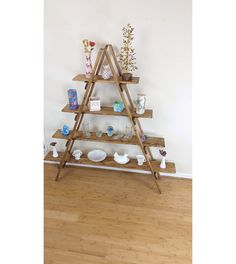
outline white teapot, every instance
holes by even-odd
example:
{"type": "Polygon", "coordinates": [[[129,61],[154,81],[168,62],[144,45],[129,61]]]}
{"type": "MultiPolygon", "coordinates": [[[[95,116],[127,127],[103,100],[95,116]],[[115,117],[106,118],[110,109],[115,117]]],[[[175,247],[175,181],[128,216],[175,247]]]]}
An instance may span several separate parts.
{"type": "Polygon", "coordinates": [[[130,159],[128,158],[128,154],[120,155],[116,152],[114,155],[114,159],[117,163],[121,164],[125,164],[129,162],[130,159]]]}

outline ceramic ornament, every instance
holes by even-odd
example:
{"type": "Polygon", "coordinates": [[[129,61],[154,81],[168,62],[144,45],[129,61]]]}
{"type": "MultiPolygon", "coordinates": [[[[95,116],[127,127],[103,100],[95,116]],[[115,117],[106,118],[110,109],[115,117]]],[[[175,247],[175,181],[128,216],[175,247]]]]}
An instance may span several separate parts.
{"type": "Polygon", "coordinates": [[[51,147],[52,145],[53,157],[56,158],[59,156],[59,155],[57,151],[55,146],[56,146],[57,143],[55,142],[50,143],[51,147]]]}
{"type": "Polygon", "coordinates": [[[164,150],[159,150],[160,153],[162,157],[162,162],[161,160],[160,168],[165,169],[166,167],[166,162],[165,164],[166,160],[166,156],[167,152],[164,150]]]}
{"type": "Polygon", "coordinates": [[[111,78],[112,74],[112,73],[110,69],[109,65],[103,65],[102,76],[102,78],[106,80],[111,78]]]}

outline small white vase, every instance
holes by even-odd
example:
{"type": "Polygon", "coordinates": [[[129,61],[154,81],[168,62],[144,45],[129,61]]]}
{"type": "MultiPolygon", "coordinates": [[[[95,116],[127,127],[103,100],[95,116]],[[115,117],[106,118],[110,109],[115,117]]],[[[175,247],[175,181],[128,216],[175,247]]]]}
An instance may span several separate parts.
{"type": "Polygon", "coordinates": [[[165,159],[167,158],[163,157],[162,158],[162,162],[161,160],[160,168],[165,169],[166,167],[165,159]]]}
{"type": "Polygon", "coordinates": [[[53,146],[52,149],[53,153],[53,157],[56,158],[59,156],[55,146],[53,146]]]}
{"type": "Polygon", "coordinates": [[[112,74],[111,69],[110,71],[109,65],[103,65],[102,76],[102,78],[106,80],[111,78],[112,74]]]}

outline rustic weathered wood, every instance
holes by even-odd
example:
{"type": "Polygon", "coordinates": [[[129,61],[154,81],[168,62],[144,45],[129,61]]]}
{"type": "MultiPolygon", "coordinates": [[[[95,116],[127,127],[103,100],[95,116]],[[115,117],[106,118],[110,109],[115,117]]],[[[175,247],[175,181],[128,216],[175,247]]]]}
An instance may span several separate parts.
{"type": "MultiPolygon", "coordinates": [[[[69,139],[66,144],[66,150],[65,152],[58,168],[58,172],[55,180],[58,181],[59,179],[60,173],[62,168],[66,165],[67,159],[67,157],[71,150],[73,146],[74,142],[73,136],[76,131],[79,130],[80,125],[81,125],[84,114],[80,111],[79,111],[76,116],[75,121],[72,132],[72,137],[70,138],[69,139]]],[[[101,58],[104,59],[102,49],[100,49],[97,57],[95,63],[92,73],[92,78],[86,84],[86,89],[85,94],[83,99],[82,104],[80,108],[82,108],[88,104],[89,96],[91,96],[92,92],[92,91],[94,88],[94,84],[92,81],[93,76],[97,73],[98,69],[100,69],[99,66],[101,63],[101,58]]]]}
{"type": "MultiPolygon", "coordinates": [[[[80,81],[84,81],[86,85],[85,94],[81,106],[76,110],[70,110],[68,105],[65,106],[62,111],[76,114],[75,123],[73,129],[68,137],[64,137],[57,131],[52,137],[67,139],[66,149],[57,160],[60,164],[56,178],[58,181],[61,170],[67,162],[72,162],[79,163],[75,161],[71,155],[71,151],[75,140],[84,140],[124,144],[132,144],[139,145],[143,154],[146,159],[146,164],[142,168],[142,169],[151,171],[154,178],[157,189],[161,193],[159,185],[157,181],[159,175],[159,171],[163,171],[159,168],[160,162],[153,159],[150,149],[151,146],[164,147],[164,139],[155,137],[149,137],[145,143],[142,142],[140,137],[143,132],[138,118],[152,118],[152,110],[147,109],[143,115],[136,114],[134,106],[126,85],[139,82],[139,77],[134,77],[132,81],[122,81],[121,74],[121,70],[117,60],[113,49],[111,45],[106,45],[104,49],[100,49],[92,72],[91,78],[87,78],[83,75],[79,74],[72,80],[80,81]],[[119,140],[115,140],[105,135],[98,139],[93,132],[91,138],[84,138],[82,134],[79,130],[81,124],[84,116],[84,114],[105,115],[125,116],[129,118],[136,136],[127,141],[119,140]],[[112,107],[103,106],[100,112],[90,112],[88,108],[88,102],[90,95],[91,97],[96,82],[111,82],[116,84],[118,91],[125,106],[125,110],[121,113],[114,112],[112,107]],[[102,65],[105,58],[106,58],[113,75],[110,80],[103,80],[99,74],[102,65]],[[116,70],[113,65],[115,62],[116,70]],[[111,55],[108,54],[110,50],[111,55]]],[[[121,166],[115,162],[114,163],[113,157],[107,157],[107,159],[99,165],[105,166],[129,168],[134,169],[134,168],[139,169],[136,160],[131,159],[129,163],[121,166]]],[[[165,171],[173,173],[175,172],[175,167],[174,163],[169,163],[165,171]]],[[[86,157],[82,157],[79,162],[82,164],[91,164],[91,161],[86,157]]],[[[52,159],[49,153],[45,160],[52,159]]]]}
{"type": "MultiPolygon", "coordinates": [[[[130,104],[131,110],[134,111],[135,111],[135,108],[131,97],[127,86],[126,84],[123,84],[122,87],[123,88],[128,100],[130,104]]],[[[141,134],[145,134],[144,133],[139,120],[140,119],[136,118],[135,121],[137,125],[137,127],[140,131],[141,134]]],[[[147,151],[147,155],[148,155],[150,159],[153,159],[153,156],[151,150],[149,146],[146,146],[147,151]]],[[[155,172],[155,177],[158,178],[160,177],[160,175],[158,171],[155,172]]]]}
{"type": "MultiPolygon", "coordinates": [[[[115,82],[114,78],[108,79],[109,80],[105,80],[100,76],[102,75],[95,75],[93,79],[92,80],[94,82],[111,83],[115,83],[115,82]]],[[[85,74],[79,74],[73,78],[73,81],[83,81],[87,82],[91,81],[91,79],[90,78],[86,78],[85,74]]],[[[133,77],[133,80],[131,81],[123,81],[120,76],[119,80],[119,83],[134,84],[138,84],[139,82],[139,77],[133,77]]]]}
{"type": "MultiPolygon", "coordinates": [[[[84,141],[94,141],[111,143],[118,144],[124,144],[135,145],[139,145],[139,143],[136,136],[134,134],[132,138],[128,140],[120,139],[114,139],[114,137],[109,137],[105,132],[101,137],[97,137],[95,132],[91,132],[91,137],[87,138],[83,135],[82,131],[76,131],[74,134],[74,139],[84,141]]],[[[144,146],[155,147],[165,148],[165,143],[164,138],[156,137],[147,137],[147,139],[143,144],[144,146]]],[[[58,129],[52,136],[53,138],[62,139],[68,140],[72,133],[70,130],[70,134],[68,136],[64,136],[60,131],[60,129],[58,129]]]]}
{"type": "MultiPolygon", "coordinates": [[[[62,110],[62,112],[75,113],[81,112],[81,111],[87,114],[100,115],[104,115],[123,116],[129,116],[125,108],[122,112],[114,112],[113,107],[103,106],[101,106],[101,111],[89,111],[89,108],[86,106],[81,109],[79,106],[79,108],[75,110],[71,110],[69,106],[69,104],[67,104],[62,110]]],[[[146,109],[144,114],[140,115],[138,115],[135,111],[131,111],[132,116],[138,118],[152,118],[153,114],[153,110],[149,109],[146,109]]]]}
{"type": "MultiPolygon", "coordinates": [[[[139,170],[150,171],[149,167],[146,162],[141,166],[139,166],[136,159],[132,157],[128,163],[123,165],[119,164],[114,161],[114,157],[110,156],[106,157],[105,161],[99,162],[94,162],[88,159],[86,155],[83,154],[80,160],[75,160],[73,156],[68,154],[67,158],[67,162],[75,164],[92,165],[98,166],[115,167],[115,168],[132,169],[139,170]]],[[[160,168],[160,160],[151,160],[152,167],[156,170],[167,173],[174,173],[176,172],[175,165],[173,162],[166,162],[166,168],[164,169],[160,168]]],[[[62,152],[58,152],[59,156],[55,159],[52,155],[52,151],[48,152],[45,158],[45,161],[52,161],[59,162],[63,159],[64,155],[64,153],[62,152]]]]}
{"type": "Polygon", "coordinates": [[[107,57],[108,64],[112,72],[113,76],[114,79],[123,102],[125,106],[125,108],[127,112],[135,133],[141,149],[146,159],[146,161],[153,175],[155,182],[157,188],[159,193],[161,193],[161,190],[157,181],[156,173],[153,167],[151,161],[150,163],[149,157],[146,152],[142,142],[140,138],[140,135],[137,130],[136,125],[133,121],[133,117],[131,113],[131,110],[125,96],[123,92],[122,85],[119,81],[120,76],[117,76],[117,75],[113,66],[111,59],[108,54],[107,50],[105,51],[104,51],[106,59],[107,57]]]}

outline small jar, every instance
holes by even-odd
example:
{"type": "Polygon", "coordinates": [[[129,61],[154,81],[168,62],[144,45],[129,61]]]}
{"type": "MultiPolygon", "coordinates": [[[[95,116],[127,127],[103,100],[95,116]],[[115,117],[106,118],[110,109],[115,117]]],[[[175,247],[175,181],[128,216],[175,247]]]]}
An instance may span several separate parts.
{"type": "Polygon", "coordinates": [[[108,126],[107,129],[107,135],[110,137],[112,137],[114,133],[114,128],[112,126],[108,126]]]}
{"type": "Polygon", "coordinates": [[[122,101],[115,101],[113,105],[113,108],[114,112],[122,112],[124,109],[124,105],[122,101]]]}

